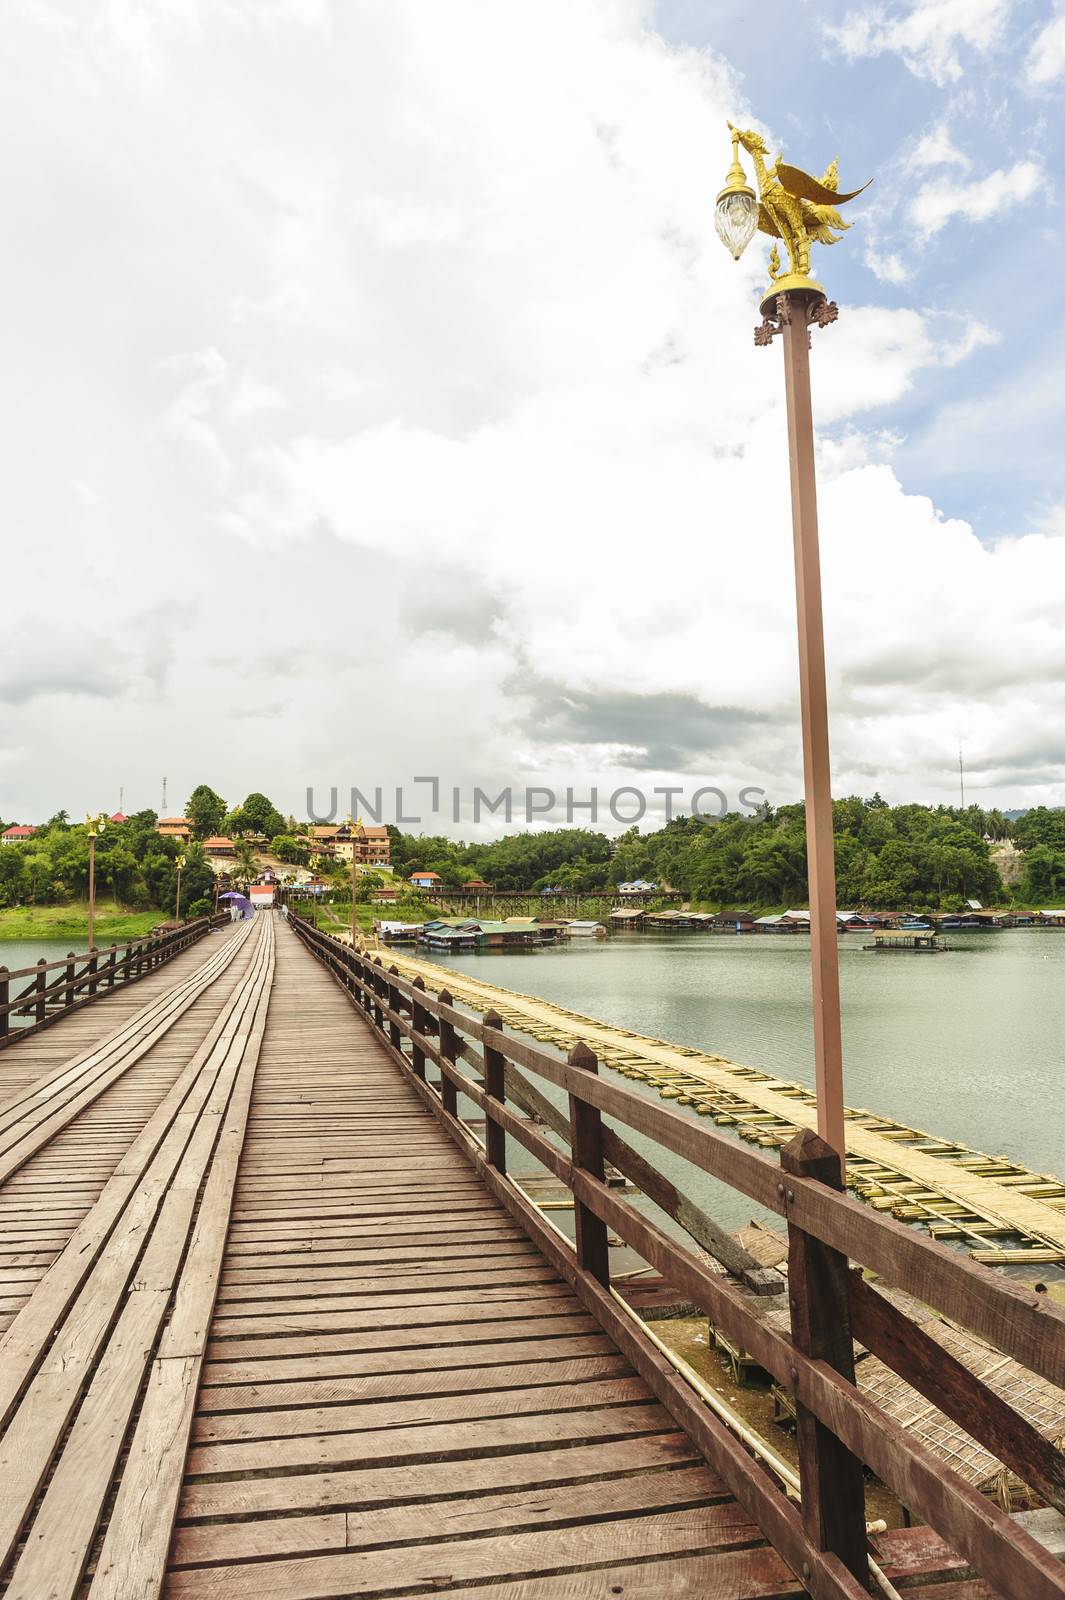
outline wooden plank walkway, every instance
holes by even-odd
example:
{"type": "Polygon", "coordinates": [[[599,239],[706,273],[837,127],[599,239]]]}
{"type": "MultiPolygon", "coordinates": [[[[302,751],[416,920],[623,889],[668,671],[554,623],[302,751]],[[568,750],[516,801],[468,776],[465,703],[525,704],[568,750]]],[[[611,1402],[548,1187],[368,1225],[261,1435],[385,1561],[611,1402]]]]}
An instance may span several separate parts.
{"type": "Polygon", "coordinates": [[[165,1591],[183,1597],[394,1595],[464,1591],[474,1584],[485,1600],[515,1583],[531,1597],[560,1573],[593,1574],[594,1593],[608,1594],[608,1573],[651,1562],[657,1594],[697,1578],[704,1597],[800,1594],[781,1561],[563,1283],[492,1198],[325,971],[285,929],[279,938],[274,1001],[263,1045],[165,1591]]]}
{"type": "MultiPolygon", "coordinates": [[[[1065,1262],[1065,1182],[1053,1175],[1036,1174],[1000,1157],[992,1157],[861,1109],[847,1108],[847,1183],[877,1208],[889,1210],[902,1220],[927,1223],[935,1237],[963,1237],[978,1261],[1065,1262]],[[1009,1251],[994,1247],[996,1237],[1024,1240],[1024,1249],[1009,1251]]],[[[780,1148],[801,1128],[816,1128],[816,1102],[812,1089],[692,1048],[642,1036],[541,999],[502,988],[458,970],[390,949],[379,954],[408,978],[419,977],[435,992],[446,986],[459,1003],[480,1012],[497,1010],[507,1025],[567,1051],[580,1038],[596,1052],[600,1062],[717,1121],[766,1148],[780,1148]]]]}
{"type": "Polygon", "coordinates": [[[0,1055],[0,1090],[15,1088],[0,1106],[0,1331],[4,1331],[93,1204],[131,1144],[190,1059],[245,971],[249,960],[241,928],[225,929],[182,953],[160,971],[104,997],[0,1055]],[[166,1026],[152,1018],[175,994],[191,983],[196,1001],[178,1014],[171,1005],[166,1026]],[[107,1048],[124,1039],[127,1048],[107,1048]]]}
{"type": "MultiPolygon", "coordinates": [[[[183,1405],[190,1408],[214,1294],[272,977],[273,925],[263,918],[249,940],[254,958],[186,1067],[124,1156],[100,1195],[0,1341],[0,1568],[8,1569],[5,1596],[36,1600],[77,1595],[103,1535],[122,1544],[135,1520],[146,1559],[161,1573],[184,1451],[171,1452],[183,1405]],[[122,1491],[135,1494],[136,1516],[131,1518],[122,1491]],[[121,1486],[107,1522],[120,1461],[121,1486]],[[157,1497],[160,1469],[164,1475],[162,1512],[157,1497]]],[[[118,1595],[132,1596],[126,1557],[96,1575],[92,1588],[118,1595]]]]}

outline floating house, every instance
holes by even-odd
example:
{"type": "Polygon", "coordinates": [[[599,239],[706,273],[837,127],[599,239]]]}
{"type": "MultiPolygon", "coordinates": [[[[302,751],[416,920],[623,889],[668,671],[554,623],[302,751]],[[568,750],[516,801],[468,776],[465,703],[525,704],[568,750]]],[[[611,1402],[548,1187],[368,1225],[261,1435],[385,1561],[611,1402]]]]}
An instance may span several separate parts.
{"type": "Polygon", "coordinates": [[[478,947],[493,948],[535,946],[543,942],[540,925],[530,918],[516,918],[504,920],[489,919],[473,921],[461,924],[475,932],[478,947]]]}
{"type": "Polygon", "coordinates": [[[711,931],[715,920],[713,914],[678,910],[668,910],[648,914],[643,926],[661,929],[683,931],[711,931]]]}
{"type": "Polygon", "coordinates": [[[934,919],[937,927],[944,931],[952,930],[959,931],[991,931],[1002,925],[993,912],[967,910],[963,912],[943,914],[934,919]]]}
{"type": "Polygon", "coordinates": [[[748,911],[740,911],[726,910],[718,913],[711,918],[711,926],[714,932],[747,933],[754,931],[756,920],[753,913],[748,911]]]}
{"type": "Polygon", "coordinates": [[[441,921],[430,921],[421,926],[417,935],[418,942],[426,945],[429,949],[449,952],[475,949],[477,945],[477,933],[469,926],[456,927],[441,921]]]}
{"type": "Polygon", "coordinates": [[[374,930],[385,944],[412,944],[416,943],[421,932],[422,924],[397,921],[375,921],[374,930]]]}
{"type": "Polygon", "coordinates": [[[571,919],[563,924],[566,931],[564,936],[572,938],[601,938],[605,937],[606,930],[602,924],[595,921],[579,919],[571,919]]]}
{"type": "Polygon", "coordinates": [[[647,913],[642,908],[631,907],[629,908],[618,908],[611,911],[609,915],[610,922],[613,927],[636,928],[647,913]]]}
{"type": "Polygon", "coordinates": [[[895,950],[906,950],[914,952],[935,953],[947,947],[938,944],[938,934],[926,925],[922,928],[879,929],[874,936],[874,942],[863,946],[863,949],[876,951],[895,950]]]}
{"type": "Polygon", "coordinates": [[[755,918],[752,926],[754,932],[762,934],[792,934],[803,931],[804,926],[808,928],[808,924],[804,925],[799,923],[788,914],[776,914],[755,918]]]}

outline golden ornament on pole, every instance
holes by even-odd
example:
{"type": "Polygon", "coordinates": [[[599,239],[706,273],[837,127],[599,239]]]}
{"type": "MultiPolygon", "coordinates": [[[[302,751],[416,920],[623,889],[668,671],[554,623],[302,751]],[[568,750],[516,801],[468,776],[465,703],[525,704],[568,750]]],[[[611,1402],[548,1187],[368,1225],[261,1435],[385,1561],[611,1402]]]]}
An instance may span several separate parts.
{"type": "Polygon", "coordinates": [[[831,245],[837,242],[851,225],[841,217],[837,208],[857,198],[869,184],[851,192],[839,193],[838,159],[834,159],[819,179],[783,161],[782,152],[768,166],[769,147],[764,137],[755,130],[741,130],[728,123],[733,143],[733,161],[717,203],[715,218],[719,235],[737,260],[757,230],[783,243],[789,256],[788,271],[782,272],[779,252],[775,243],[769,258],[770,284],[762,299],[763,312],[783,292],[798,292],[824,297],[824,287],[809,276],[811,244],[831,245]],[[757,200],[749,186],[737,152],[739,144],[752,157],[758,189],[757,200]]]}
{"type": "Polygon", "coordinates": [[[768,346],[778,334],[783,338],[793,522],[808,871],[810,901],[814,1047],[819,1134],[845,1160],[843,1077],[829,737],[817,516],[813,424],[809,369],[810,323],[824,327],[838,319],[838,309],[810,274],[811,244],[834,245],[849,226],[836,208],[856,198],[863,189],[839,193],[838,162],[833,160],[820,179],[783,162],[781,154],[768,164],[769,147],[761,134],[729,123],[734,158],[715,207],[715,225],[719,236],[737,261],[758,230],[786,246],[789,270],[783,272],[776,242],[769,257],[770,284],[761,297],[762,324],[755,329],[755,345],[768,346]],[[749,184],[738,154],[740,145],[753,158],[758,194],[749,184]]]}

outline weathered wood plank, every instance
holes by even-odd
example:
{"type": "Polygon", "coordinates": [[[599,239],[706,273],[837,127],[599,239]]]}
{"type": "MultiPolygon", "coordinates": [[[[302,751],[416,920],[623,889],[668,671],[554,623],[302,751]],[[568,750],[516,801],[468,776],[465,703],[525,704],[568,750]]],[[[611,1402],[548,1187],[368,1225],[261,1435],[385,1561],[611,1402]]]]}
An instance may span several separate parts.
{"type": "MultiPolygon", "coordinates": [[[[263,1476],[213,1480],[192,1478],[185,1483],[179,1513],[183,1521],[311,1510],[341,1506],[353,1510],[395,1507],[441,1500],[454,1502],[456,1491],[476,1499],[513,1488],[524,1497],[531,1491],[632,1474],[642,1474],[701,1464],[695,1448],[683,1433],[668,1431],[609,1439],[578,1440],[561,1449],[516,1447],[512,1452],[464,1456],[458,1469],[454,1460],[418,1459],[413,1465],[389,1464],[345,1471],[329,1471],[282,1477],[263,1476]]],[[[708,1471],[708,1498],[722,1498],[726,1492],[720,1480],[708,1471]]]]}
{"type": "Polygon", "coordinates": [[[406,1546],[400,1561],[394,1551],[356,1551],[310,1558],[271,1561],[218,1568],[186,1568],[171,1572],[167,1592],[197,1600],[226,1596],[233,1600],[275,1596],[290,1600],[315,1600],[321,1596],[383,1595],[400,1590],[509,1579],[534,1574],[679,1553],[697,1555],[733,1543],[761,1543],[761,1537],[732,1502],[574,1527],[424,1545],[406,1546]]]}

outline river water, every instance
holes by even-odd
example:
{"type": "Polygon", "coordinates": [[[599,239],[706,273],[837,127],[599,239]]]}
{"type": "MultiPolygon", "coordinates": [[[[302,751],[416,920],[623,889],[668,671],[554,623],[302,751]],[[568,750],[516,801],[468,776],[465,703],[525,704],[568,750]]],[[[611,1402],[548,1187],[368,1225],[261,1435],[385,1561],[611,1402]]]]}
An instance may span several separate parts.
{"type": "MultiPolygon", "coordinates": [[[[1028,1165],[1039,1172],[1065,1172],[1065,930],[1021,929],[949,936],[949,949],[935,955],[865,951],[866,934],[841,936],[840,956],[846,1102],[1028,1165]]],[[[436,961],[654,1037],[696,1046],[813,1086],[814,1080],[811,1015],[810,940],[805,935],[754,936],[630,932],[526,952],[490,951],[431,957],[436,961]]],[[[739,1222],[751,1211],[750,1202],[717,1196],[718,1205],[739,1222]]]]}
{"type": "MultiPolygon", "coordinates": [[[[78,955],[84,950],[84,938],[79,941],[61,940],[0,940],[0,966],[15,971],[35,965],[41,959],[51,962],[65,958],[73,948],[78,955]]],[[[33,980],[29,977],[23,977],[12,982],[12,999],[15,991],[24,990],[33,980]]],[[[11,1014],[10,1025],[12,1029],[25,1025],[33,1019],[11,1014]]],[[[53,981],[58,974],[54,972],[48,974],[49,981],[53,981]]]]}
{"type": "MultiPolygon", "coordinates": [[[[1025,1164],[1040,1172],[1065,1172],[1065,930],[1015,930],[949,935],[949,949],[935,956],[905,952],[877,953],[862,949],[866,935],[843,935],[840,946],[846,1101],[1025,1164]]],[[[757,936],[627,932],[530,951],[489,951],[432,957],[503,986],[534,994],[643,1034],[695,1046],[813,1085],[809,939],[803,935],[757,936]]],[[[0,963],[12,969],[66,956],[70,944],[63,941],[2,941],[0,963]]],[[[751,1203],[727,1192],[715,1194],[718,1214],[735,1226],[751,1213],[751,1203]]]]}

